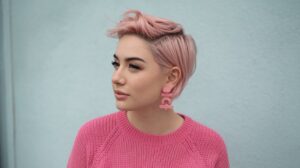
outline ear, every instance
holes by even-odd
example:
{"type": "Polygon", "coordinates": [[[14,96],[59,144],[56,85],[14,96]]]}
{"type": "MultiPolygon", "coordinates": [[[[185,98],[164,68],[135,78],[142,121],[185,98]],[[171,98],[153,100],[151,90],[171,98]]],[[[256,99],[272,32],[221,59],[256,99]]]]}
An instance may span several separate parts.
{"type": "Polygon", "coordinates": [[[182,77],[182,73],[180,68],[176,66],[177,67],[172,67],[169,71],[167,78],[166,87],[171,88],[171,90],[178,84],[182,77]]]}

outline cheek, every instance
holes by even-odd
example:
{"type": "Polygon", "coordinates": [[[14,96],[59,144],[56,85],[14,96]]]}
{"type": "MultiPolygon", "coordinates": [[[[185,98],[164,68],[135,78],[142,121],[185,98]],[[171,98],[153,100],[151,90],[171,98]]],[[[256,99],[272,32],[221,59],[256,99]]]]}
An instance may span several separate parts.
{"type": "Polygon", "coordinates": [[[156,98],[160,96],[161,89],[162,87],[162,83],[163,79],[159,76],[147,75],[149,76],[145,76],[142,78],[137,78],[136,82],[132,83],[132,85],[134,89],[136,94],[140,95],[141,97],[145,97],[152,98],[150,97],[156,98]]]}

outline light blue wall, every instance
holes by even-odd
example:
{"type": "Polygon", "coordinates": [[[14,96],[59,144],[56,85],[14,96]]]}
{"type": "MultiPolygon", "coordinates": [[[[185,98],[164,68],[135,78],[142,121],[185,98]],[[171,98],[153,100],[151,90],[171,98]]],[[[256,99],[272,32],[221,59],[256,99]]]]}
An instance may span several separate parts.
{"type": "Polygon", "coordinates": [[[15,136],[14,117],[14,106],[15,108],[13,97],[14,93],[13,92],[14,83],[12,78],[13,74],[12,61],[11,45],[10,22],[10,14],[9,1],[1,0],[0,3],[1,10],[0,19],[0,157],[0,168],[15,168],[15,144],[16,140],[15,136]]]}
{"type": "Polygon", "coordinates": [[[214,129],[222,135],[227,145],[232,168],[283,168],[281,167],[298,168],[300,164],[300,112],[300,91],[299,87],[300,81],[300,1],[259,0],[245,1],[232,0],[222,1],[187,0],[183,1],[120,1],[72,0],[66,1],[56,0],[28,1],[16,0],[2,0],[3,19],[1,21],[1,39],[3,39],[0,61],[1,83],[1,158],[7,168],[42,168],[65,167],[78,128],[86,121],[115,111],[114,100],[111,89],[110,79],[112,70],[110,63],[115,48],[116,40],[105,37],[106,30],[114,25],[126,9],[139,9],[150,14],[171,19],[182,24],[187,32],[193,35],[198,45],[198,55],[197,70],[182,95],[174,104],[177,110],[214,129]]]}

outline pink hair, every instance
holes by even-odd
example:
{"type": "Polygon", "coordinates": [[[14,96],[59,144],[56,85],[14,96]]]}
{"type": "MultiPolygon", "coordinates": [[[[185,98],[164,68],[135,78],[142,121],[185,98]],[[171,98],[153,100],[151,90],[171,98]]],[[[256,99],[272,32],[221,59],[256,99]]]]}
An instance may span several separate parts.
{"type": "Polygon", "coordinates": [[[180,24],[165,19],[147,15],[140,12],[136,10],[130,10],[125,12],[122,20],[118,23],[116,27],[108,31],[108,36],[113,37],[120,38],[124,35],[129,34],[134,34],[139,36],[149,42],[150,48],[154,56],[155,61],[162,67],[167,68],[171,68],[175,66],[179,67],[181,70],[181,78],[179,82],[173,90],[174,98],[180,95],[188,80],[194,72],[196,67],[196,55],[197,51],[195,42],[191,36],[184,34],[184,30],[180,24]]]}

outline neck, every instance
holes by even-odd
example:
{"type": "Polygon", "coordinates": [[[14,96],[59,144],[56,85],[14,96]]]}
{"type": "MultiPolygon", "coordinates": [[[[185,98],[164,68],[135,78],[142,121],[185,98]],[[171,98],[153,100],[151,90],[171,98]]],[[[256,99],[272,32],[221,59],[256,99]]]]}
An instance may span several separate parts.
{"type": "Polygon", "coordinates": [[[184,120],[183,118],[172,110],[167,110],[167,111],[160,109],[155,109],[145,110],[145,109],[141,111],[140,110],[132,111],[127,111],[127,117],[130,123],[136,128],[145,133],[153,134],[158,135],[166,134],[174,131],[179,128],[182,124],[184,120]]]}

